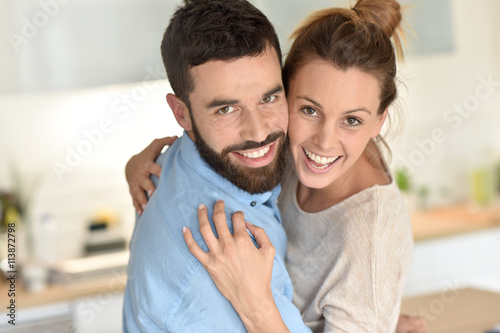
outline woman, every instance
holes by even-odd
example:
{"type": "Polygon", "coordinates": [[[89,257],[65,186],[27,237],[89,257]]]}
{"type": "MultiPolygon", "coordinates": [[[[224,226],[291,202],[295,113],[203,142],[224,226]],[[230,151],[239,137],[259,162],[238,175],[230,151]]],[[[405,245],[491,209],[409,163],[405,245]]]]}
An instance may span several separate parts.
{"type": "MultiPolygon", "coordinates": [[[[283,182],[279,205],[288,239],[287,265],[294,287],[294,303],[302,313],[304,321],[314,332],[330,331],[353,332],[393,332],[396,327],[404,282],[411,264],[413,245],[408,212],[377,146],[377,142],[383,142],[379,136],[390,106],[396,98],[396,58],[391,36],[398,53],[402,55],[398,32],[401,19],[400,6],[395,0],[358,0],[353,9],[335,8],[316,11],[292,34],[295,39],[285,63],[283,74],[289,108],[289,142],[291,162],[283,182]]],[[[223,211],[223,202],[218,202],[214,209],[214,220],[219,235],[218,239],[204,227],[209,223],[205,206],[201,205],[199,211],[200,229],[209,249],[207,254],[195,243],[189,230],[184,229],[184,237],[191,252],[206,268],[222,294],[231,302],[249,331],[288,331],[275,308],[270,286],[274,250],[263,230],[245,222],[243,214],[238,213],[233,216],[234,235],[229,234],[223,211]],[[260,248],[255,247],[247,229],[252,233],[260,248]]],[[[147,180],[150,173],[158,174],[159,168],[153,161],[161,148],[157,144],[129,162],[127,172],[132,194],[134,183],[147,190],[153,190],[147,180]]],[[[134,206],[146,199],[134,196],[134,206]]]]}

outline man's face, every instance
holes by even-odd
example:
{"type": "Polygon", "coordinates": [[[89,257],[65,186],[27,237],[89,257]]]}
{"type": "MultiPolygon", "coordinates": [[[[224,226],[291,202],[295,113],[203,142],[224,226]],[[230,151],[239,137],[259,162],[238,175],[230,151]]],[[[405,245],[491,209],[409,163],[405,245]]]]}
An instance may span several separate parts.
{"type": "Polygon", "coordinates": [[[193,131],[190,135],[194,140],[201,155],[213,169],[240,188],[250,193],[262,193],[270,190],[279,184],[284,170],[288,116],[287,104],[281,78],[281,69],[275,49],[269,48],[262,55],[254,57],[245,57],[227,61],[210,61],[191,69],[195,88],[190,96],[193,131]]]}

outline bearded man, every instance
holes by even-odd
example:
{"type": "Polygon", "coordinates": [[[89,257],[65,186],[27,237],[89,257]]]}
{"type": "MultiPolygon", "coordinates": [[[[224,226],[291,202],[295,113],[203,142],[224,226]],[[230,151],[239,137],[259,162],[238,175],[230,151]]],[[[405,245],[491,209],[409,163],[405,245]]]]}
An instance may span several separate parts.
{"type": "Polygon", "coordinates": [[[279,185],[284,171],[288,115],[286,99],[281,77],[281,53],[277,36],[270,22],[261,12],[245,0],[224,1],[189,0],[174,13],[161,44],[162,55],[173,94],[168,94],[166,99],[184,133],[156,162],[162,166],[161,178],[153,177],[156,189],[142,215],[136,223],[130,246],[131,251],[124,305],[124,331],[137,332],[246,332],[238,315],[229,302],[220,294],[209,275],[188,249],[182,236],[182,227],[190,227],[197,242],[206,252],[207,247],[198,229],[197,207],[203,202],[210,209],[219,198],[224,200],[228,218],[237,211],[243,211],[247,219],[265,230],[276,250],[272,278],[272,289],[275,302],[286,325],[298,331],[309,331],[303,323],[299,312],[292,304],[292,285],[284,264],[286,239],[276,202],[280,189],[279,185]]]}

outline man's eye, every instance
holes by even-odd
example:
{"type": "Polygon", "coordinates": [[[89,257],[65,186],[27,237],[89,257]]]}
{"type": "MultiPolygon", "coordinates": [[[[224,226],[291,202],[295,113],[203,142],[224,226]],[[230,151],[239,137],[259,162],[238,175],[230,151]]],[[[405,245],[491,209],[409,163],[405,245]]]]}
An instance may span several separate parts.
{"type": "Polygon", "coordinates": [[[265,103],[269,103],[274,101],[276,98],[276,96],[274,95],[270,95],[272,96],[268,96],[263,99],[262,100],[261,102],[265,103]]]}
{"type": "Polygon", "coordinates": [[[227,114],[232,112],[236,109],[234,107],[230,106],[226,106],[222,108],[217,111],[219,113],[223,114],[227,114]]]}

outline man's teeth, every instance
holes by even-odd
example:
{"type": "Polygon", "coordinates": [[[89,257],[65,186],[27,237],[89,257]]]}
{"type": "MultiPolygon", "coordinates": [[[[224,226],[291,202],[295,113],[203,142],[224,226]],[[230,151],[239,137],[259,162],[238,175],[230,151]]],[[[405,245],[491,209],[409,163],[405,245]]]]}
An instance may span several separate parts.
{"type": "Polygon", "coordinates": [[[270,148],[271,147],[267,147],[267,148],[260,149],[259,151],[255,151],[248,153],[243,152],[241,153],[240,154],[248,158],[253,159],[262,157],[269,152],[270,148]]]}
{"type": "Polygon", "coordinates": [[[339,156],[333,157],[328,157],[330,158],[325,157],[321,157],[309,151],[304,148],[304,151],[308,157],[310,159],[316,163],[317,164],[322,164],[323,166],[316,168],[321,169],[326,168],[327,166],[337,160],[339,156]]]}

